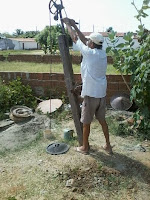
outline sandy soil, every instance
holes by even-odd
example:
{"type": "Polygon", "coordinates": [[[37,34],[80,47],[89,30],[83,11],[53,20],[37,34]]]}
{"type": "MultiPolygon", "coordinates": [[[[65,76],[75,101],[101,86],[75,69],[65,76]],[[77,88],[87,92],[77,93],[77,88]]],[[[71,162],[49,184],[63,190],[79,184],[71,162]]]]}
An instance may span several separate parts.
{"type": "Polygon", "coordinates": [[[34,118],[27,122],[19,124],[14,124],[5,130],[0,132],[0,150],[1,154],[0,159],[0,199],[5,200],[25,200],[51,200],[55,199],[60,200],[101,200],[105,199],[112,200],[123,200],[121,199],[129,200],[133,199],[140,200],[145,200],[149,199],[150,193],[150,142],[148,141],[139,142],[134,138],[130,136],[125,138],[113,135],[112,135],[110,129],[111,141],[114,153],[112,157],[100,148],[105,142],[103,134],[96,120],[93,121],[91,128],[90,140],[91,150],[89,155],[84,155],[76,152],[74,147],[78,145],[73,121],[70,116],[62,122],[55,120],[51,121],[52,125],[50,141],[44,138],[43,131],[48,128],[50,121],[45,115],[36,115],[34,118]],[[51,155],[46,152],[46,148],[49,144],[57,141],[62,142],[63,141],[63,130],[66,128],[74,129],[74,140],[69,142],[64,141],[70,146],[69,151],[64,154],[56,155],[51,155]]]}

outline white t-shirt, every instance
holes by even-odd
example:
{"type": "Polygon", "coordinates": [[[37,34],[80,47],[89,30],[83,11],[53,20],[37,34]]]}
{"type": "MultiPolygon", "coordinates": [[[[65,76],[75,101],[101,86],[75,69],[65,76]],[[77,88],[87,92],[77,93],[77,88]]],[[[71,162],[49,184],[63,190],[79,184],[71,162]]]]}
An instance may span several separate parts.
{"type": "Polygon", "coordinates": [[[78,39],[76,43],[76,44],[80,51],[83,57],[81,65],[81,69],[82,87],[81,97],[88,96],[97,98],[101,98],[106,96],[107,82],[106,78],[107,60],[107,56],[105,51],[100,49],[95,49],[97,48],[92,49],[82,43],[82,41],[78,39]]]}

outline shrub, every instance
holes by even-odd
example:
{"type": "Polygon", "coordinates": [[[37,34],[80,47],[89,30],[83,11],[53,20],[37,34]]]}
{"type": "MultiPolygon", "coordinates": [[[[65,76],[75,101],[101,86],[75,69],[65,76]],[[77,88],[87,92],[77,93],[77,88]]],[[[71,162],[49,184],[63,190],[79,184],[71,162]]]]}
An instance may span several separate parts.
{"type": "Polygon", "coordinates": [[[27,106],[31,108],[35,108],[37,106],[37,102],[35,97],[33,96],[31,87],[29,85],[25,85],[21,82],[21,78],[17,77],[17,79],[9,82],[8,84],[3,83],[1,79],[0,82],[0,118],[4,118],[2,117],[5,112],[9,112],[10,108],[16,105],[18,105],[27,106]]]}
{"type": "MultiPolygon", "coordinates": [[[[149,134],[150,108],[150,53],[149,49],[150,45],[150,31],[146,29],[142,23],[142,17],[144,18],[148,16],[145,12],[145,10],[149,9],[150,0],[143,0],[142,8],[139,10],[137,9],[138,14],[136,17],[140,22],[137,32],[136,36],[139,42],[139,48],[133,48],[134,42],[134,33],[130,32],[126,33],[123,38],[125,42],[117,45],[118,38],[117,38],[116,34],[113,30],[108,34],[109,40],[109,46],[107,49],[107,54],[108,52],[112,55],[114,62],[113,66],[121,72],[125,74],[131,74],[131,89],[130,96],[131,100],[135,102],[138,107],[137,111],[134,115],[134,128],[138,131],[146,133],[144,134],[149,134]]],[[[136,7],[133,0],[132,4],[136,7]]]]}

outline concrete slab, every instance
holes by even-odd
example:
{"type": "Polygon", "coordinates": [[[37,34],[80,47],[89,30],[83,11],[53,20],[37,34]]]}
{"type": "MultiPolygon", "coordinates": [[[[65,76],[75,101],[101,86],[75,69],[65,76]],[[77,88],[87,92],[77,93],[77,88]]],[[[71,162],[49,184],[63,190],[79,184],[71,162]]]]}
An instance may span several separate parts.
{"type": "Polygon", "coordinates": [[[40,102],[36,109],[36,110],[40,110],[43,114],[51,113],[54,112],[62,106],[62,101],[59,99],[51,99],[47,100],[40,102]]]}

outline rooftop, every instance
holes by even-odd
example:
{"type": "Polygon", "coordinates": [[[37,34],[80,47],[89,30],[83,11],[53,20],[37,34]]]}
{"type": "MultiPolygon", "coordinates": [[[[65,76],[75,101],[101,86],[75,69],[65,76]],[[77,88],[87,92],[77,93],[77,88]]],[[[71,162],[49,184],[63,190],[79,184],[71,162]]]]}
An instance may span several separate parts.
{"type": "MultiPolygon", "coordinates": [[[[107,37],[108,35],[108,33],[106,32],[98,32],[104,36],[102,37],[107,37]]],[[[121,32],[119,33],[118,31],[117,36],[118,37],[123,37],[125,33],[121,32]]],[[[92,32],[82,32],[85,36],[89,36],[92,32]]],[[[136,37],[136,34],[135,35],[136,37]]]]}
{"type": "Polygon", "coordinates": [[[8,39],[17,41],[22,42],[35,42],[35,38],[8,38],[8,39]]]}

